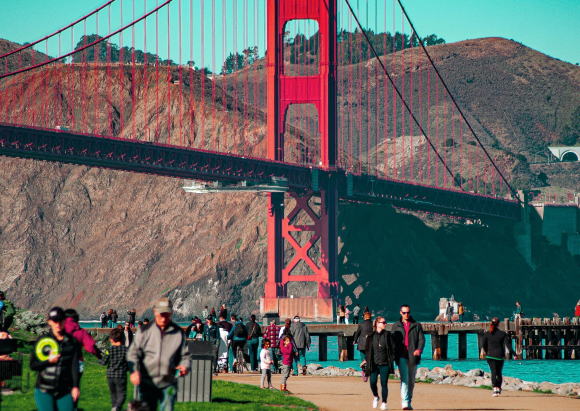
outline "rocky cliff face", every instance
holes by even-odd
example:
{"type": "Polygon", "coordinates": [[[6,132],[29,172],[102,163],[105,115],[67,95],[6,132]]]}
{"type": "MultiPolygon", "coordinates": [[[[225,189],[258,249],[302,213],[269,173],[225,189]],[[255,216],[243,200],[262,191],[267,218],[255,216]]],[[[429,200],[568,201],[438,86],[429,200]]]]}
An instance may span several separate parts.
{"type": "MultiPolygon", "coordinates": [[[[99,169],[0,157],[0,289],[6,289],[19,306],[43,311],[53,304],[75,307],[87,317],[108,308],[146,310],[157,296],[168,294],[177,300],[177,311],[184,316],[197,312],[205,305],[229,304],[236,312],[256,311],[258,298],[262,294],[266,268],[266,198],[251,194],[223,194],[197,195],[183,193],[180,180],[99,169]]],[[[429,313],[440,296],[452,292],[478,310],[511,305],[514,295],[511,289],[522,290],[524,302],[542,300],[542,307],[567,306],[568,302],[553,290],[571,290],[568,298],[579,291],[576,287],[579,269],[571,256],[559,256],[554,276],[548,268],[534,272],[526,268],[509,240],[509,230],[490,231],[485,227],[446,226],[436,231],[414,217],[395,215],[386,208],[341,207],[341,272],[344,297],[359,298],[364,304],[390,310],[404,300],[429,313]],[[546,289],[538,290],[544,275],[554,277],[546,289]],[[405,287],[408,282],[425,285],[417,289],[405,287]],[[482,290],[488,289],[493,298],[483,298],[482,290]]],[[[175,84],[174,73],[161,92],[178,97],[180,88],[187,89],[185,125],[177,123],[178,101],[163,107],[152,106],[134,116],[127,108],[134,92],[140,99],[155,100],[153,84],[140,77],[137,90],[130,89],[130,69],[112,87],[113,101],[100,86],[105,80],[104,67],[90,70],[85,86],[96,91],[80,111],[83,91],[72,75],[54,66],[49,77],[31,73],[23,79],[0,84],[12,91],[0,100],[0,112],[22,117],[48,109],[51,127],[73,120],[81,127],[85,121],[95,133],[128,136],[135,132],[140,139],[166,142],[183,129],[182,138],[192,146],[198,146],[204,137],[216,140],[221,134],[236,133],[231,96],[219,93],[217,112],[205,113],[200,102],[201,77],[175,84]],[[106,100],[111,104],[101,113],[93,109],[106,100]],[[47,85],[63,93],[42,94],[47,85]],[[159,118],[163,119],[157,132],[154,125],[159,118]]],[[[530,153],[541,133],[528,140],[525,132],[511,133],[537,123],[545,124],[543,114],[524,110],[526,104],[547,105],[540,113],[548,112],[556,107],[533,87],[544,89],[557,80],[554,95],[567,100],[559,105],[565,113],[576,103],[580,104],[578,68],[549,59],[512,42],[487,40],[435,47],[434,57],[451,72],[452,86],[474,115],[498,138],[494,153],[502,153],[510,178],[523,174],[527,185],[538,171],[517,165],[516,153],[530,153]],[[498,118],[494,95],[517,97],[520,92],[527,96],[517,108],[506,99],[508,111],[498,118]],[[501,72],[512,80],[491,78],[487,81],[482,73],[497,73],[496,67],[514,59],[518,61],[501,72]],[[478,100],[473,83],[482,89],[491,80],[495,87],[478,100]],[[534,86],[532,78],[541,78],[544,86],[534,86]],[[512,73],[516,65],[527,73],[512,73]]],[[[248,111],[246,154],[258,154],[264,151],[265,116],[261,110],[248,111]]],[[[243,114],[241,106],[235,114],[239,120],[243,114]]],[[[558,172],[558,182],[567,179],[558,172]]],[[[572,168],[570,179],[579,171],[572,168]]]]}

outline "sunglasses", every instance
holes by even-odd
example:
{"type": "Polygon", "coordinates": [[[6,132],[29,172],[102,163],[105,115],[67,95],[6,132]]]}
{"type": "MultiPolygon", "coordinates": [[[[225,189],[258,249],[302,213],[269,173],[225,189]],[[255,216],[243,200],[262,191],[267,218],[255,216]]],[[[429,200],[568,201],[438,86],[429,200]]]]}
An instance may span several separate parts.
{"type": "Polygon", "coordinates": [[[386,324],[386,321],[379,321],[376,323],[385,324],[386,324]]]}
{"type": "Polygon", "coordinates": [[[404,315],[410,314],[410,311],[406,311],[406,312],[401,311],[401,314],[404,315]]]}

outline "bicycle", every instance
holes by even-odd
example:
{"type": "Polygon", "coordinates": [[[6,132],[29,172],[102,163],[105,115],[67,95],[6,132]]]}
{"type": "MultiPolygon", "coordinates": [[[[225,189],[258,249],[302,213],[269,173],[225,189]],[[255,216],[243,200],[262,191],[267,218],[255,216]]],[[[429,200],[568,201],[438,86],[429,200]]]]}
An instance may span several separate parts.
{"type": "Polygon", "coordinates": [[[236,350],[236,353],[234,366],[234,370],[236,373],[243,374],[243,373],[246,368],[246,363],[242,347],[238,346],[236,350]]]}

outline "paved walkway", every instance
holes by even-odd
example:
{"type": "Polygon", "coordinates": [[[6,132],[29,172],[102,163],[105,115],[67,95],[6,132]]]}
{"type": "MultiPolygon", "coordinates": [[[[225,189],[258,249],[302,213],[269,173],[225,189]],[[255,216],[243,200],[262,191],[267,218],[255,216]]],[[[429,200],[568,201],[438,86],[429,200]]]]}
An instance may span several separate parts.
{"type": "MultiPolygon", "coordinates": [[[[580,399],[567,398],[559,396],[526,392],[512,392],[505,391],[500,397],[494,398],[489,390],[446,385],[424,384],[417,384],[413,402],[414,410],[516,410],[553,411],[580,410],[580,399]]],[[[334,377],[299,376],[288,379],[288,389],[295,395],[319,406],[321,410],[330,411],[343,411],[372,410],[371,404],[372,398],[368,383],[363,383],[360,377],[334,377]]],[[[231,374],[222,375],[218,379],[255,385],[259,385],[260,376],[256,374],[235,375],[231,374]]],[[[389,391],[388,408],[392,410],[401,409],[399,390],[399,385],[397,381],[389,381],[389,391]]],[[[273,382],[275,387],[279,387],[280,375],[273,375],[273,382]]]]}

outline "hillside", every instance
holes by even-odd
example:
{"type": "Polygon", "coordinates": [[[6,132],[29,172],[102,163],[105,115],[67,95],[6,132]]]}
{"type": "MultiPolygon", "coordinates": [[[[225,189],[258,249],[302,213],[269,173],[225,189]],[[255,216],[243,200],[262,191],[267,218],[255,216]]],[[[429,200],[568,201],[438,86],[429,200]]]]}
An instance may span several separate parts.
{"type": "MultiPolygon", "coordinates": [[[[204,306],[225,302],[241,312],[256,311],[266,272],[266,198],[249,194],[189,195],[180,190],[181,180],[19,159],[0,158],[0,286],[21,306],[44,311],[51,304],[74,306],[85,315],[94,315],[107,307],[147,309],[154,298],[167,292],[178,299],[178,310],[184,317],[204,306]]],[[[416,218],[392,213],[388,208],[341,207],[342,275],[350,275],[343,284],[345,295],[353,295],[358,284],[364,288],[360,301],[374,307],[385,306],[382,290],[389,289],[388,306],[397,306],[403,298],[425,313],[435,309],[437,299],[452,292],[474,310],[507,309],[513,304],[514,288],[520,290],[524,304],[542,310],[565,311],[580,291],[576,287],[580,262],[547,247],[547,254],[558,257],[554,266],[540,264],[536,273],[526,267],[509,240],[509,229],[447,225],[433,230],[416,218]],[[427,286],[402,295],[399,291],[407,278],[427,286]],[[481,291],[496,283],[506,284],[491,302],[481,291]],[[554,270],[551,287],[538,289],[537,284],[554,270]]],[[[550,143],[564,120],[552,121],[555,109],[562,120],[580,103],[580,68],[548,58],[519,44],[500,39],[484,39],[431,47],[432,53],[469,115],[491,134],[485,138],[502,160],[510,177],[523,187],[535,185],[538,172],[516,155],[532,156],[536,149],[550,143]],[[543,92],[555,90],[548,100],[543,92]]],[[[16,116],[32,111],[49,110],[53,127],[70,118],[93,125],[93,133],[130,136],[134,127],[139,138],[166,142],[170,131],[175,137],[177,128],[192,131],[182,135],[191,146],[198,146],[202,137],[216,140],[221,135],[237,132],[234,121],[245,113],[235,106],[226,89],[237,77],[231,76],[222,83],[226,93],[218,92],[218,111],[209,114],[200,108],[201,73],[196,73],[194,79],[175,85],[176,72],[170,72],[172,81],[163,83],[161,92],[178,98],[180,90],[187,90],[185,125],[164,122],[156,133],[151,132],[157,118],[177,117],[178,101],[160,108],[152,107],[136,116],[124,108],[131,99],[129,67],[111,89],[115,98],[105,112],[79,111],[83,91],[64,66],[54,65],[47,76],[30,73],[21,79],[0,84],[16,92],[2,98],[0,108],[16,116]],[[46,78],[52,88],[71,91],[63,95],[45,95],[38,99],[46,78]]],[[[249,154],[258,154],[264,151],[265,117],[261,110],[247,110],[248,122],[244,131],[250,142],[243,149],[249,154]]],[[[85,87],[96,92],[83,103],[90,108],[108,99],[104,84],[106,68],[95,66],[89,72],[85,87]]],[[[579,185],[577,165],[567,165],[570,170],[557,176],[560,185],[579,185]]],[[[140,99],[155,100],[153,84],[140,77],[136,93],[140,99]]],[[[255,91],[264,90],[258,62],[253,69],[255,91]]],[[[342,96],[348,101],[349,90],[342,96]]],[[[424,67],[417,57],[418,68],[424,67]]]]}

